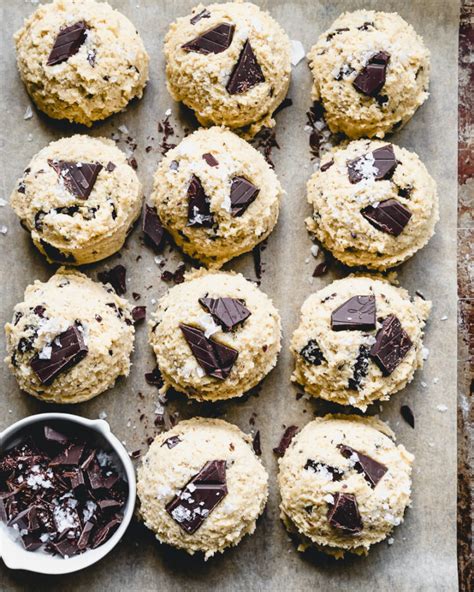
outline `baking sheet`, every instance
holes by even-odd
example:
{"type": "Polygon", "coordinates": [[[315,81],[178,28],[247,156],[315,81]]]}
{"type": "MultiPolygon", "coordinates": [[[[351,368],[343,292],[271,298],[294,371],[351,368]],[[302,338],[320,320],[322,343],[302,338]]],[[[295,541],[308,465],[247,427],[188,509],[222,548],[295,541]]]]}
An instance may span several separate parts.
{"type": "MultiPolygon", "coordinates": [[[[405,390],[371,411],[389,422],[401,442],[417,456],[413,477],[413,504],[403,525],[395,530],[393,544],[382,543],[373,548],[368,558],[349,557],[341,563],[326,557],[298,554],[278,518],[277,465],[272,449],[278,442],[285,424],[302,426],[314,416],[335,408],[321,401],[296,400],[298,389],[289,382],[293,363],[288,348],[290,336],[298,322],[300,305],[308,295],[346,272],[334,264],[328,274],[310,281],[315,262],[310,253],[311,244],[303,222],[309,211],[305,198],[305,183],[312,171],[304,116],[310,105],[311,76],[304,60],[294,69],[290,92],[294,104],[277,115],[277,138],[281,149],[272,152],[277,172],[287,192],[278,224],[262,254],[264,269],[260,286],[272,297],[282,316],[284,335],[279,365],[264,382],[258,396],[217,404],[188,404],[184,398],[172,397],[167,409],[183,419],[194,415],[219,416],[239,425],[244,431],[261,430],[264,463],[270,474],[270,500],[254,536],[208,562],[158,544],[142,525],[133,524],[121,544],[99,564],[72,576],[50,577],[7,570],[0,561],[0,589],[46,591],[223,590],[361,590],[408,591],[457,590],[456,545],[456,255],[457,41],[459,5],[458,0],[319,0],[272,0],[261,2],[286,29],[291,39],[301,40],[306,51],[342,11],[365,7],[398,12],[420,32],[432,53],[431,97],[405,128],[393,136],[393,141],[418,153],[438,183],[441,219],[432,242],[399,270],[400,283],[411,291],[420,290],[434,302],[425,341],[430,353],[424,368],[405,390]],[[399,416],[400,405],[409,404],[417,418],[414,431],[399,416]],[[448,407],[445,412],[438,411],[439,404],[448,407]]],[[[135,154],[146,195],[150,192],[153,172],[160,159],[158,122],[169,108],[178,139],[183,135],[183,125],[190,125],[187,113],[170,99],[164,83],[163,37],[172,19],[190,12],[193,0],[111,0],[111,4],[133,20],[151,56],[151,77],[144,99],[89,131],[49,120],[33,109],[33,118],[23,119],[30,102],[18,78],[11,36],[36,6],[36,2],[1,0],[2,21],[2,125],[0,130],[2,198],[8,199],[11,189],[32,156],[48,142],[79,131],[109,137],[123,124],[139,144],[135,154]]],[[[130,451],[146,449],[145,439],[152,434],[157,390],[145,383],[144,373],[155,367],[144,325],[138,327],[131,376],[93,401],[59,410],[93,418],[105,412],[112,428],[130,451]]],[[[7,235],[0,235],[1,324],[10,319],[14,304],[22,300],[24,288],[36,278],[46,280],[54,271],[36,251],[8,206],[0,208],[0,225],[7,225],[7,235]]],[[[152,310],[154,302],[166,289],[152,251],[142,246],[137,227],[120,254],[84,270],[95,279],[97,271],[121,262],[128,268],[128,297],[134,291],[143,294],[140,303],[152,310]]],[[[28,414],[57,410],[19,392],[16,382],[1,364],[0,430],[28,414]]],[[[247,278],[256,278],[251,253],[229,263],[226,268],[242,271],[247,278]]],[[[182,257],[166,250],[166,269],[175,270],[182,257]]],[[[2,358],[5,350],[2,332],[2,358]]]]}

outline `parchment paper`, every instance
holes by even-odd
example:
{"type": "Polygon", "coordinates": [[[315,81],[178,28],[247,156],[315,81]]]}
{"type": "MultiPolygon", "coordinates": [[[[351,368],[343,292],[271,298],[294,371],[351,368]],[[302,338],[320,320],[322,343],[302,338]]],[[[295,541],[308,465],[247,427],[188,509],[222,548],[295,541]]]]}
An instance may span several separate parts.
{"type": "MultiPolygon", "coordinates": [[[[305,198],[305,183],[312,171],[304,115],[310,104],[310,73],[304,60],[294,69],[290,93],[294,105],[277,115],[277,138],[281,149],[273,151],[276,170],[287,193],[277,227],[262,254],[265,270],[260,287],[270,295],[282,314],[284,331],[283,346],[277,369],[264,381],[260,395],[216,405],[187,404],[186,399],[174,397],[167,407],[181,418],[197,415],[219,415],[246,430],[261,429],[264,462],[271,476],[269,504],[255,534],[234,548],[206,563],[161,545],[141,525],[133,524],[121,544],[100,563],[81,573],[54,578],[10,571],[0,562],[0,589],[5,590],[63,591],[239,590],[410,591],[457,591],[455,522],[456,494],[456,223],[457,39],[459,6],[457,0],[330,0],[276,0],[263,3],[293,38],[302,41],[306,51],[342,11],[365,7],[398,12],[423,36],[432,53],[431,97],[403,130],[393,136],[393,141],[418,153],[438,183],[442,217],[432,242],[400,269],[399,283],[413,292],[417,288],[434,302],[425,342],[431,354],[411,385],[372,413],[381,412],[416,459],[413,478],[413,504],[403,525],[395,530],[393,544],[381,543],[365,558],[349,558],[343,561],[297,553],[278,518],[277,465],[272,449],[278,442],[285,424],[302,426],[314,416],[334,408],[317,401],[296,400],[297,389],[289,382],[293,362],[288,351],[289,339],[298,322],[300,305],[309,294],[345,273],[334,264],[328,274],[309,283],[315,262],[310,253],[311,244],[303,222],[309,211],[305,198]],[[400,418],[399,407],[407,402],[416,413],[415,431],[400,418]],[[441,413],[436,406],[445,405],[448,409],[441,413]]],[[[138,173],[149,195],[153,172],[160,159],[157,123],[171,107],[171,121],[182,137],[181,108],[171,100],[164,83],[163,36],[174,17],[189,13],[194,0],[110,0],[135,23],[151,56],[151,77],[144,99],[134,103],[125,111],[88,131],[51,121],[34,110],[32,119],[23,119],[29,100],[17,74],[11,36],[35,7],[35,2],[2,0],[2,122],[0,133],[2,152],[2,198],[7,199],[13,186],[32,156],[50,141],[79,131],[109,137],[123,124],[137,141],[138,173]]],[[[146,450],[145,439],[152,434],[157,390],[145,383],[144,374],[155,366],[143,325],[138,328],[131,376],[91,402],[60,410],[95,417],[105,412],[114,432],[125,441],[129,450],[146,450]]],[[[36,278],[47,279],[54,271],[33,247],[8,206],[0,208],[0,224],[9,227],[6,236],[0,235],[1,297],[1,324],[10,319],[13,305],[22,300],[24,288],[36,278]]],[[[121,263],[127,266],[129,281],[128,296],[134,291],[142,294],[141,302],[151,311],[154,300],[166,290],[152,251],[142,245],[137,227],[120,255],[85,270],[95,279],[97,271],[121,263]]],[[[0,429],[31,413],[56,410],[22,393],[2,363],[1,370],[0,429]]],[[[255,279],[252,257],[250,253],[226,265],[255,279]]],[[[167,269],[175,270],[182,257],[166,252],[167,269]]]]}

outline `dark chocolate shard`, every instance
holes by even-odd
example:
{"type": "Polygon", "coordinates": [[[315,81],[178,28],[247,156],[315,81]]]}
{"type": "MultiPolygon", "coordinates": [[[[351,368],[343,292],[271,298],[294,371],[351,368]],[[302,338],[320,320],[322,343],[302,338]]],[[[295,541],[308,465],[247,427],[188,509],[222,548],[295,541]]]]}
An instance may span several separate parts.
{"type": "Polygon", "coordinates": [[[163,379],[160,371],[158,367],[155,367],[152,371],[145,374],[145,379],[147,383],[153,386],[156,386],[160,388],[163,386],[163,379]]]}
{"type": "Polygon", "coordinates": [[[165,440],[161,446],[161,447],[165,445],[170,449],[171,449],[178,445],[178,444],[183,441],[178,437],[180,436],[171,436],[165,440]]]}
{"type": "Polygon", "coordinates": [[[83,444],[72,444],[57,456],[50,461],[49,465],[52,466],[68,465],[77,466],[79,465],[84,451],[85,445],[83,444]]]}
{"type": "Polygon", "coordinates": [[[344,457],[349,459],[354,462],[354,467],[357,472],[362,473],[371,488],[375,488],[379,482],[384,476],[388,469],[386,466],[367,455],[364,454],[344,444],[339,444],[337,447],[341,452],[344,457]]]}
{"type": "Polygon", "coordinates": [[[237,176],[232,179],[230,195],[231,207],[231,214],[235,217],[240,217],[246,210],[249,206],[256,198],[260,190],[256,187],[253,184],[243,177],[237,176]]]}
{"type": "Polygon", "coordinates": [[[98,176],[103,167],[100,163],[73,162],[60,160],[53,160],[49,159],[48,164],[55,170],[68,192],[80,199],[86,200],[89,198],[98,176]]]}
{"type": "Polygon", "coordinates": [[[238,356],[238,351],[214,340],[206,337],[204,331],[198,328],[184,324],[180,324],[181,330],[195,358],[207,375],[222,380],[228,377],[238,356]]]}
{"type": "Polygon", "coordinates": [[[277,456],[282,457],[285,453],[294,437],[299,430],[298,426],[292,425],[287,427],[277,447],[273,448],[273,451],[277,456]]]}
{"type": "Polygon", "coordinates": [[[261,445],[261,437],[259,429],[255,434],[252,441],[252,446],[254,451],[257,456],[261,456],[262,452],[261,445]]]}
{"type": "Polygon", "coordinates": [[[386,72],[390,57],[388,53],[381,51],[372,56],[368,61],[366,66],[360,71],[352,83],[355,89],[366,96],[374,97],[379,94],[385,83],[386,79],[386,72]]]}
{"type": "Polygon", "coordinates": [[[86,40],[88,30],[85,21],[80,21],[68,27],[61,28],[57,36],[54,44],[47,61],[47,65],[50,66],[56,65],[66,61],[78,52],[80,48],[86,40]]]}
{"type": "Polygon", "coordinates": [[[323,354],[318,345],[316,341],[312,339],[304,346],[300,352],[300,355],[309,363],[316,366],[320,365],[325,359],[323,354]]]}
{"type": "Polygon", "coordinates": [[[406,355],[413,345],[408,335],[403,328],[398,318],[394,315],[390,315],[384,320],[381,328],[377,333],[376,338],[376,342],[372,347],[370,351],[370,355],[385,376],[390,375],[397,367],[406,355]]]}
{"type": "Polygon", "coordinates": [[[145,204],[144,208],[142,228],[144,234],[145,242],[158,252],[161,251],[165,244],[166,240],[166,234],[155,208],[145,204]]]}
{"type": "Polygon", "coordinates": [[[193,175],[187,191],[188,201],[188,226],[212,227],[214,220],[210,210],[210,198],[206,195],[200,180],[197,176],[193,175]]]}
{"type": "Polygon", "coordinates": [[[245,321],[251,314],[249,310],[247,309],[243,300],[232,298],[211,298],[205,297],[199,299],[199,303],[209,312],[215,321],[217,323],[222,327],[223,331],[231,331],[237,326],[245,322],[245,321]]]}
{"type": "Polygon", "coordinates": [[[88,354],[88,347],[85,345],[82,333],[79,326],[72,326],[53,340],[50,359],[40,359],[39,354],[32,358],[30,365],[42,384],[49,385],[56,379],[58,375],[80,362],[88,354]]]}
{"type": "Polygon", "coordinates": [[[92,538],[91,548],[94,549],[98,547],[104,543],[117,529],[121,522],[123,518],[119,515],[117,515],[104,525],[96,532],[92,538]]]}
{"type": "Polygon", "coordinates": [[[188,534],[192,534],[197,531],[209,515],[224,498],[228,492],[226,481],[226,460],[214,460],[206,463],[202,468],[181,490],[166,506],[166,510],[176,523],[188,534]]]}
{"type": "Polygon", "coordinates": [[[58,554],[65,558],[71,557],[79,553],[79,549],[75,540],[66,538],[64,538],[57,542],[50,543],[53,550],[58,554]]]}
{"type": "Polygon", "coordinates": [[[327,471],[331,476],[332,481],[339,481],[343,478],[344,474],[343,470],[338,468],[319,461],[316,461],[312,459],[308,459],[304,467],[306,470],[310,469],[315,472],[322,472],[327,471]]]}
{"type": "Polygon", "coordinates": [[[334,160],[332,159],[320,166],[320,171],[323,172],[327,171],[334,163],[334,160]]]}
{"type": "Polygon", "coordinates": [[[88,547],[89,541],[94,525],[91,521],[85,523],[84,527],[78,540],[77,546],[80,551],[84,550],[88,547]]]}
{"type": "Polygon", "coordinates": [[[373,226],[377,229],[385,233],[395,236],[399,236],[412,217],[410,210],[394,199],[389,199],[382,202],[376,207],[370,205],[360,211],[362,215],[373,226]]]}
{"type": "Polygon", "coordinates": [[[203,9],[203,10],[195,15],[190,19],[190,24],[194,25],[200,20],[206,18],[210,18],[211,14],[210,13],[207,9],[203,9]]]}
{"type": "Polygon", "coordinates": [[[226,23],[221,23],[190,41],[182,45],[182,49],[188,52],[195,52],[207,55],[208,54],[218,54],[226,50],[231,45],[234,33],[235,27],[234,25],[226,23]]]}
{"type": "Polygon", "coordinates": [[[312,275],[313,278],[319,277],[325,274],[326,274],[329,269],[329,259],[327,258],[322,262],[318,263],[315,268],[312,275]]]}
{"type": "Polygon", "coordinates": [[[353,367],[353,375],[349,378],[348,383],[348,388],[352,390],[360,390],[364,381],[365,377],[367,376],[369,364],[369,347],[365,345],[361,345],[359,348],[359,352],[353,367]]]}
{"type": "Polygon", "coordinates": [[[106,166],[105,168],[107,172],[113,172],[115,170],[116,166],[113,162],[109,161],[106,166]]]}
{"type": "Polygon", "coordinates": [[[334,503],[328,513],[328,520],[331,525],[345,534],[352,535],[359,534],[363,528],[362,520],[360,515],[356,498],[354,494],[336,493],[334,497],[334,503]]]}
{"type": "Polygon", "coordinates": [[[42,246],[45,253],[50,260],[61,263],[74,263],[76,262],[75,258],[72,254],[68,254],[64,253],[54,246],[42,239],[40,239],[41,246],[42,246]]]}
{"type": "Polygon", "coordinates": [[[331,328],[335,331],[349,330],[368,331],[372,330],[376,328],[376,304],[374,295],[366,296],[354,296],[348,300],[331,313],[331,328]]]}
{"type": "Polygon", "coordinates": [[[202,155],[202,157],[206,162],[209,166],[214,167],[218,167],[219,165],[219,163],[215,157],[210,153],[206,153],[202,155]]]}
{"type": "Polygon", "coordinates": [[[372,178],[376,180],[387,180],[391,178],[398,164],[392,145],[388,144],[371,152],[354,159],[347,162],[348,175],[350,183],[354,184],[358,183],[365,178],[372,178]],[[370,163],[371,157],[373,158],[373,163],[370,163]],[[367,171],[363,169],[370,169],[367,171]]]}
{"type": "Polygon", "coordinates": [[[105,284],[109,283],[113,287],[115,291],[118,295],[122,295],[126,293],[126,268],[120,264],[109,270],[103,271],[98,273],[98,277],[99,281],[105,284]]]}
{"type": "Polygon", "coordinates": [[[231,95],[244,93],[258,84],[265,82],[265,77],[253,51],[249,41],[247,40],[244,45],[237,62],[233,69],[226,87],[227,90],[231,95]]]}
{"type": "Polygon", "coordinates": [[[136,306],[131,310],[132,318],[135,324],[145,320],[146,316],[146,306],[136,306]]]}
{"type": "Polygon", "coordinates": [[[402,405],[400,409],[400,413],[402,417],[408,425],[410,425],[414,430],[415,426],[415,418],[412,409],[407,405],[402,405]]]}

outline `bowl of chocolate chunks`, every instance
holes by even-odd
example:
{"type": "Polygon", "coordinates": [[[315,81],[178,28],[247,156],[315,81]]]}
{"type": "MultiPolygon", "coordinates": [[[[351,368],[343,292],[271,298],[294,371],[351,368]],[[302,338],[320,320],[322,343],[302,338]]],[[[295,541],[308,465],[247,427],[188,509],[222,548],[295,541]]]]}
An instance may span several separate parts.
{"type": "Polygon", "coordinates": [[[133,515],[136,496],[136,483],[133,465],[125,448],[112,433],[107,422],[100,420],[92,420],[64,413],[45,413],[28,417],[13,424],[0,434],[0,554],[6,566],[12,569],[20,569],[46,574],[62,574],[74,572],[94,564],[111,551],[124,535],[133,515]]]}

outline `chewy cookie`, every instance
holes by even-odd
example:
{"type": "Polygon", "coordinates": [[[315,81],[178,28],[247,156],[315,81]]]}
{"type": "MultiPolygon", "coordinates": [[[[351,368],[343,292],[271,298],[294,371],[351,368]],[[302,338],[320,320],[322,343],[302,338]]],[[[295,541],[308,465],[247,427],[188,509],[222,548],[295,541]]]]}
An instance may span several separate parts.
{"type": "Polygon", "coordinates": [[[19,180],[11,196],[11,204],[26,230],[30,232],[35,246],[52,262],[81,265],[103,259],[120,250],[133,223],[140,214],[142,202],[142,187],[135,172],[127,162],[125,154],[120,151],[111,140],[80,135],[52,142],[35,155],[19,180]]]}
{"type": "Polygon", "coordinates": [[[147,527],[153,531],[159,541],[183,549],[189,553],[202,552],[206,559],[228,547],[237,545],[244,536],[254,532],[257,519],[264,509],[268,494],[268,475],[251,446],[251,438],[242,432],[237,427],[222,420],[196,418],[181,422],[171,430],[156,437],[138,470],[137,490],[140,502],[140,512],[147,527]]]}
{"type": "Polygon", "coordinates": [[[44,284],[38,280],[26,288],[23,302],[15,305],[12,323],[5,324],[7,353],[6,360],[21,389],[45,402],[64,403],[77,403],[93,398],[114,385],[116,379],[122,375],[127,376],[130,368],[130,355],[133,349],[134,329],[130,305],[126,300],[117,296],[112,288],[93,281],[80,272],[62,268],[44,284]]]}
{"type": "Polygon", "coordinates": [[[275,365],[280,348],[280,317],[270,299],[253,284],[239,274],[219,272],[207,272],[203,270],[189,274],[185,282],[169,290],[168,294],[161,298],[149,324],[149,339],[156,356],[165,384],[195,399],[214,401],[241,396],[259,383],[275,365]]]}
{"type": "Polygon", "coordinates": [[[224,125],[230,128],[246,128],[247,135],[253,135],[263,126],[270,127],[274,125],[272,114],[285,97],[289,86],[291,70],[290,57],[290,42],[284,31],[270,15],[249,2],[229,2],[206,6],[199,4],[190,15],[178,19],[170,27],[165,39],[166,72],[168,89],[175,100],[180,101],[195,111],[197,118],[202,125],[224,125]]]}
{"type": "Polygon", "coordinates": [[[344,405],[351,405],[365,411],[368,405],[376,400],[386,400],[393,394],[403,388],[412,380],[415,370],[423,366],[422,345],[423,329],[432,304],[416,296],[412,302],[407,291],[379,279],[351,276],[332,283],[323,289],[309,296],[302,306],[300,324],[292,336],[291,350],[295,357],[295,367],[292,380],[301,384],[308,394],[344,405]]]}
{"type": "Polygon", "coordinates": [[[421,38],[397,13],[389,13],[360,10],[341,15],[310,50],[308,57],[314,80],[311,98],[321,102],[325,110],[325,119],[332,132],[342,132],[350,138],[373,137],[383,138],[386,134],[403,126],[413,115],[417,109],[428,97],[430,66],[430,55],[421,38]]]}
{"type": "Polygon", "coordinates": [[[307,228],[337,259],[350,266],[363,266],[374,269],[383,270],[402,263],[426,244],[433,234],[435,225],[439,217],[436,184],[417,155],[395,145],[381,141],[357,140],[323,157],[319,170],[312,175],[307,185],[307,199],[313,209],[313,216],[306,220],[307,228]]]}
{"type": "Polygon", "coordinates": [[[187,137],[163,158],[155,174],[151,203],[156,209],[162,223],[185,253],[212,268],[220,268],[225,262],[252,249],[269,235],[277,222],[282,189],[274,171],[256,149],[233,133],[223,128],[215,127],[208,129],[200,129],[187,137]]]}
{"type": "Polygon", "coordinates": [[[404,511],[410,503],[411,485],[411,467],[414,457],[401,445],[395,446],[393,434],[388,426],[375,418],[364,418],[357,416],[329,416],[310,421],[294,438],[279,463],[278,481],[281,495],[281,518],[289,531],[296,534],[301,542],[298,550],[302,551],[311,546],[341,559],[346,551],[361,555],[366,554],[372,545],[383,540],[391,533],[392,529],[403,521],[404,511]]]}
{"type": "Polygon", "coordinates": [[[39,109],[54,119],[64,119],[89,126],[125,108],[131,99],[142,96],[148,77],[149,58],[142,41],[134,26],[128,19],[105,2],[97,2],[93,0],[55,0],[49,4],[39,6],[15,35],[18,70],[29,94],[39,109]]]}

